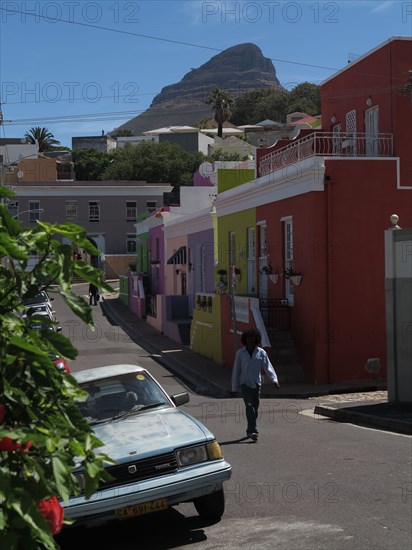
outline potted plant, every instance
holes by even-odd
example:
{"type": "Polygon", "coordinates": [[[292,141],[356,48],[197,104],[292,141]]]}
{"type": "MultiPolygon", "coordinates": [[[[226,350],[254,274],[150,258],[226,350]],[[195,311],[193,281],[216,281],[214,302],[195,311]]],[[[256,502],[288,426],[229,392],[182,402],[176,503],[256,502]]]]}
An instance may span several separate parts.
{"type": "Polygon", "coordinates": [[[283,270],[283,275],[286,279],[290,279],[295,286],[299,286],[301,282],[301,274],[293,269],[294,268],[290,266],[283,270]]]}
{"type": "Polygon", "coordinates": [[[276,284],[278,283],[279,275],[275,273],[274,272],[273,267],[269,264],[262,267],[261,273],[265,273],[269,278],[272,282],[272,283],[276,284]]]}

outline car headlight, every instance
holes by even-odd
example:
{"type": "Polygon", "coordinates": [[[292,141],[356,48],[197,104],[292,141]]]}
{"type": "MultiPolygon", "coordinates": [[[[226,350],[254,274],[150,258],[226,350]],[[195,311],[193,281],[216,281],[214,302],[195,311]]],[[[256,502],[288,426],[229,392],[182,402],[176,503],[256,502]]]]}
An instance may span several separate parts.
{"type": "Polygon", "coordinates": [[[178,450],[176,454],[178,463],[180,467],[187,466],[198,463],[205,462],[211,460],[217,460],[222,458],[220,446],[216,441],[214,441],[207,444],[197,446],[178,450]]]}

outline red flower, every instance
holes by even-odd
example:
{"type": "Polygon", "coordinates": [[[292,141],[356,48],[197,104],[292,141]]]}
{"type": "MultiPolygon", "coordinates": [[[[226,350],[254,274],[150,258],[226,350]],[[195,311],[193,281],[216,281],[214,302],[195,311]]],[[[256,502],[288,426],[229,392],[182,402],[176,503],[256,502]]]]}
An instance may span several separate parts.
{"type": "Polygon", "coordinates": [[[0,451],[11,452],[18,450],[22,450],[25,453],[29,451],[33,444],[31,441],[28,441],[26,445],[23,448],[21,443],[15,443],[14,440],[7,436],[1,439],[0,440],[0,451]]]}
{"type": "Polygon", "coordinates": [[[15,443],[14,440],[8,437],[5,437],[0,440],[0,451],[2,451],[11,452],[21,448],[21,444],[19,443],[15,443]]]}
{"type": "Polygon", "coordinates": [[[58,534],[61,530],[63,522],[64,516],[64,511],[55,495],[48,499],[42,500],[38,503],[38,507],[40,511],[49,524],[51,532],[54,535],[58,534]]]}
{"type": "Polygon", "coordinates": [[[32,446],[33,445],[32,441],[28,441],[23,450],[23,452],[28,452],[32,446]]]}
{"type": "Polygon", "coordinates": [[[0,404],[0,422],[2,422],[5,416],[5,405],[1,403],[0,404]]]}

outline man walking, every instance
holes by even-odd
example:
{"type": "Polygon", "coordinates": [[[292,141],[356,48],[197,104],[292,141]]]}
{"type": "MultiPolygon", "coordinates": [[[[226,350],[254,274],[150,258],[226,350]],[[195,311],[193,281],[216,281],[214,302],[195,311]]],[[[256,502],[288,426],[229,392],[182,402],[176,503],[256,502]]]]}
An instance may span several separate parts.
{"type": "Polygon", "coordinates": [[[274,385],[278,388],[280,387],[276,373],[265,350],[260,347],[261,341],[261,334],[259,330],[255,328],[249,328],[242,333],[241,340],[243,347],[237,351],[235,358],[232,374],[232,392],[238,392],[240,390],[245,406],[247,421],[247,437],[254,441],[258,441],[258,435],[257,422],[262,377],[261,373],[263,369],[274,385]]]}
{"type": "Polygon", "coordinates": [[[98,289],[95,285],[91,284],[89,286],[89,305],[92,305],[92,301],[94,306],[96,306],[98,301],[98,289]]]}

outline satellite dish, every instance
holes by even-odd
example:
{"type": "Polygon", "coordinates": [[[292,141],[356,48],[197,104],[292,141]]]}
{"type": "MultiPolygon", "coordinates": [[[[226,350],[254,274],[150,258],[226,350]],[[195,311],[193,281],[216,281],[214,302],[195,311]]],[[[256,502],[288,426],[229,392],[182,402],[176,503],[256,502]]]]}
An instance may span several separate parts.
{"type": "Polygon", "coordinates": [[[199,174],[204,177],[210,177],[214,170],[213,169],[213,165],[209,162],[205,162],[201,164],[199,168],[199,174]]]}

